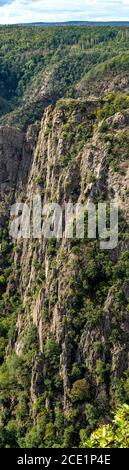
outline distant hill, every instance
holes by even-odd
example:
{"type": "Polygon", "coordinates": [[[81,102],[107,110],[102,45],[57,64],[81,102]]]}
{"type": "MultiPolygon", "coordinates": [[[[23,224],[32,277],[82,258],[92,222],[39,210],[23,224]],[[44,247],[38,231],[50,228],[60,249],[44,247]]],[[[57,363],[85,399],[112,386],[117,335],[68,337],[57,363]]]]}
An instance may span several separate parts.
{"type": "Polygon", "coordinates": [[[79,26],[77,25],[84,26],[82,25],[93,26],[117,26],[115,27],[121,26],[125,27],[125,26],[129,27],[129,21],[117,21],[107,22],[101,21],[97,22],[93,21],[69,21],[67,22],[43,22],[25,23],[21,25],[26,26],[44,26],[42,27],[49,26],[65,26],[72,25],[79,26]]]}
{"type": "Polygon", "coordinates": [[[23,25],[5,26],[1,26],[0,31],[0,55],[1,59],[0,76],[0,123],[7,122],[24,128],[31,122],[41,118],[44,108],[50,104],[65,96],[69,97],[94,95],[99,96],[107,93],[111,86],[115,75],[117,85],[113,85],[113,89],[128,90],[129,64],[129,22],[127,22],[125,27],[112,25],[105,27],[106,23],[100,27],[100,23],[82,22],[82,26],[80,22],[69,22],[52,27],[46,23],[31,23],[28,27],[23,25]]]}

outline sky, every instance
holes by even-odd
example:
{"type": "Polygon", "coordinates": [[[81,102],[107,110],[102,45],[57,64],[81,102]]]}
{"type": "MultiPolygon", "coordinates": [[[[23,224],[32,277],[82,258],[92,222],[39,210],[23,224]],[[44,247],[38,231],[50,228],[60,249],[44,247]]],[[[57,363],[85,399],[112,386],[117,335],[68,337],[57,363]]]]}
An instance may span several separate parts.
{"type": "Polygon", "coordinates": [[[129,20],[129,0],[0,0],[0,24],[11,24],[33,22],[47,22],[66,21],[75,20],[108,21],[129,20]]]}

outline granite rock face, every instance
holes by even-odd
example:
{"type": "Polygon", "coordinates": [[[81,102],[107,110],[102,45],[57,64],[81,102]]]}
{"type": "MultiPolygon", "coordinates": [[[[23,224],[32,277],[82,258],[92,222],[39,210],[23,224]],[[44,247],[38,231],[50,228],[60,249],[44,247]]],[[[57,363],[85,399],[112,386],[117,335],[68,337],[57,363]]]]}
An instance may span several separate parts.
{"type": "MultiPolygon", "coordinates": [[[[9,239],[10,252],[12,263],[5,290],[6,298],[5,313],[10,316],[9,299],[17,293],[20,303],[20,307],[14,321],[15,325],[14,332],[6,347],[6,354],[15,354],[21,358],[24,354],[26,339],[26,332],[35,329],[35,348],[31,351],[29,367],[30,382],[29,391],[29,411],[32,421],[36,423],[36,413],[31,412],[38,397],[44,396],[44,406],[52,413],[54,421],[57,404],[64,413],[66,423],[71,421],[69,416],[76,404],[79,414],[76,419],[79,426],[86,426],[85,405],[92,402],[105,417],[116,401],[117,385],[129,367],[129,318],[128,314],[129,282],[124,272],[124,257],[122,263],[121,258],[129,249],[128,228],[129,206],[129,171],[127,157],[121,156],[121,146],[122,132],[125,140],[129,131],[128,109],[123,113],[118,113],[107,119],[105,130],[102,129],[102,122],[96,122],[97,99],[86,100],[80,99],[59,101],[56,105],[48,106],[40,123],[30,126],[25,134],[19,130],[8,126],[0,127],[0,177],[1,187],[0,220],[2,229],[9,229],[10,206],[16,202],[25,202],[32,211],[33,197],[37,194],[41,196],[42,207],[48,203],[56,202],[64,209],[67,202],[85,204],[103,202],[118,201],[120,210],[120,239],[117,247],[109,251],[100,250],[100,240],[77,240],[75,236],[71,241],[64,238],[57,240],[33,239],[31,230],[30,238],[15,240],[9,239]],[[81,381],[85,378],[90,389],[90,396],[80,401],[71,395],[72,386],[77,380],[81,381]],[[115,157],[112,157],[114,147],[115,157]]],[[[3,273],[5,268],[3,260],[3,273]]]]}

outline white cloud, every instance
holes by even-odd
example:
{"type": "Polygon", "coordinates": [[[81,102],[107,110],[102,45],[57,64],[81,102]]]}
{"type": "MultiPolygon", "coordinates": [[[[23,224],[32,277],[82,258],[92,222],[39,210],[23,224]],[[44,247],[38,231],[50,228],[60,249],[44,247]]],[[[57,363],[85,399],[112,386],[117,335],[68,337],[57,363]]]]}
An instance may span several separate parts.
{"type": "Polygon", "coordinates": [[[57,21],[80,20],[125,20],[129,19],[129,0],[11,0],[4,0],[0,0],[0,24],[5,24],[28,22],[36,22],[40,21],[47,22],[57,21]]]}

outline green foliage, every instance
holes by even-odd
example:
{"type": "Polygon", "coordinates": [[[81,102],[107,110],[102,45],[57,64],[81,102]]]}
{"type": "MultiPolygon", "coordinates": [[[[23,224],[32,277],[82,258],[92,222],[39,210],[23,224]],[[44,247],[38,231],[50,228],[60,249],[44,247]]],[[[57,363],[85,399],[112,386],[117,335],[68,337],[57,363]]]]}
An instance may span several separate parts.
{"type": "Polygon", "coordinates": [[[55,238],[51,238],[47,240],[47,253],[49,257],[51,257],[55,256],[56,252],[56,240],[55,238]]]}
{"type": "Polygon", "coordinates": [[[5,277],[3,276],[5,275],[0,275],[0,287],[3,287],[5,285],[6,281],[5,277]]]}
{"type": "Polygon", "coordinates": [[[85,320],[89,326],[91,325],[95,325],[99,321],[101,314],[101,313],[100,309],[91,302],[90,299],[84,299],[84,305],[82,311],[83,317],[84,315],[85,320]]]}
{"type": "Polygon", "coordinates": [[[81,374],[80,368],[79,367],[77,363],[74,363],[72,367],[71,376],[73,380],[74,378],[74,380],[79,378],[81,374]]]}
{"type": "MultiPolygon", "coordinates": [[[[89,138],[92,137],[93,129],[93,125],[94,119],[91,112],[87,113],[87,102],[82,100],[78,101],[70,99],[65,102],[63,107],[65,115],[65,124],[63,124],[62,129],[63,150],[64,154],[61,162],[63,167],[67,166],[70,160],[74,159],[80,152],[83,148],[89,138]],[[78,120],[75,116],[75,109],[78,116],[78,120]]],[[[58,105],[60,108],[60,101],[58,105]]]]}
{"type": "Polygon", "coordinates": [[[127,404],[123,404],[125,405],[120,406],[117,411],[114,417],[112,424],[101,425],[96,431],[91,434],[90,438],[85,439],[85,434],[81,435],[82,441],[81,443],[82,447],[96,448],[125,448],[129,446],[129,407],[127,404]]]}
{"type": "Polygon", "coordinates": [[[95,352],[99,354],[100,353],[102,352],[102,342],[100,341],[95,341],[93,345],[93,348],[95,352]]]}
{"type": "MultiPolygon", "coordinates": [[[[98,120],[100,120],[104,118],[108,118],[108,117],[113,115],[118,112],[122,112],[126,109],[129,108],[129,96],[125,94],[119,93],[114,93],[114,92],[109,94],[108,99],[105,104],[104,106],[99,109],[98,108],[97,114],[98,120]]],[[[104,122],[101,125],[101,132],[105,132],[108,128],[108,123],[104,122]]]]}
{"type": "Polygon", "coordinates": [[[55,428],[52,422],[48,422],[50,423],[47,423],[45,433],[45,440],[47,447],[53,446],[55,442],[55,428]]]}
{"type": "MultiPolygon", "coordinates": [[[[5,114],[6,123],[11,121],[19,127],[26,127],[29,123],[41,118],[43,109],[48,103],[64,97],[70,98],[74,96],[76,84],[80,81],[80,90],[83,91],[83,84],[81,85],[82,78],[85,84],[84,88],[88,90],[93,82],[97,89],[98,79],[101,83],[101,78],[122,71],[128,71],[128,28],[114,28],[78,26],[73,26],[43,28],[15,26],[8,27],[1,27],[0,32],[0,51],[1,59],[0,82],[0,115],[3,123],[5,114]],[[49,99],[44,101],[44,97],[39,100],[39,91],[44,83],[46,88],[46,95],[49,99]],[[31,95],[35,97],[34,104],[31,99],[31,95]]],[[[102,115],[109,115],[115,107],[119,110],[127,107],[127,99],[115,98],[110,98],[109,104],[105,105],[102,115]]],[[[78,148],[81,149],[83,144],[86,139],[86,127],[82,125],[79,133],[78,148]]],[[[47,138],[51,128],[46,128],[45,133],[47,138]]],[[[69,155],[72,156],[73,150],[69,155]]]]}
{"type": "Polygon", "coordinates": [[[68,448],[72,447],[72,444],[74,440],[75,434],[75,430],[73,425],[69,425],[71,426],[66,427],[64,433],[64,447],[68,448]]]}
{"type": "Polygon", "coordinates": [[[97,423],[99,417],[99,413],[95,406],[91,403],[87,403],[85,406],[85,410],[86,420],[88,423],[88,429],[86,430],[90,429],[90,430],[94,428],[97,423]]]}
{"type": "Polygon", "coordinates": [[[73,403],[84,401],[86,401],[88,399],[89,395],[89,385],[86,379],[81,379],[74,382],[70,393],[71,399],[73,403]]]}
{"type": "Polygon", "coordinates": [[[48,338],[45,345],[45,358],[51,362],[51,364],[55,365],[58,364],[59,354],[59,346],[55,340],[54,338],[48,338]]]}
{"type": "Polygon", "coordinates": [[[96,371],[98,385],[100,383],[102,383],[104,382],[104,378],[105,366],[101,359],[98,359],[96,362],[96,371]]]}
{"type": "Polygon", "coordinates": [[[44,178],[40,175],[38,175],[35,180],[36,183],[40,186],[42,186],[44,182],[44,178]]]}
{"type": "Polygon", "coordinates": [[[38,448],[40,445],[40,437],[39,433],[35,428],[35,426],[33,426],[26,434],[24,438],[19,438],[18,443],[20,448],[38,448]]]}
{"type": "Polygon", "coordinates": [[[37,348],[37,327],[34,325],[30,326],[32,327],[27,328],[27,329],[24,336],[24,343],[23,352],[25,360],[28,362],[28,366],[30,364],[33,356],[35,356],[37,348]]]}
{"type": "Polygon", "coordinates": [[[129,402],[129,377],[127,377],[124,383],[124,389],[126,400],[128,400],[129,402]]]}

